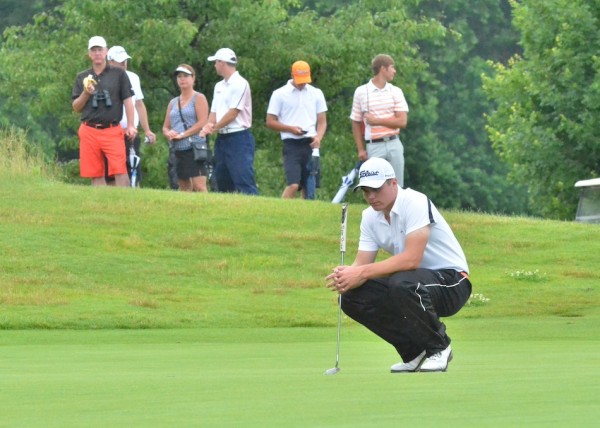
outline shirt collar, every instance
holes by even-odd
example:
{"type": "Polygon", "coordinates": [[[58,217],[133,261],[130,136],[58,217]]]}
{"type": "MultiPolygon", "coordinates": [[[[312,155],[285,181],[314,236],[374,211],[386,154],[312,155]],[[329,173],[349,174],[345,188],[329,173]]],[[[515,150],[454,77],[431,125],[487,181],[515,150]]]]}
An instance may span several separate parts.
{"type": "Polygon", "coordinates": [[[372,78],[367,84],[367,85],[369,92],[386,91],[388,90],[390,86],[389,82],[386,82],[385,86],[381,89],[376,86],[372,83],[372,78]]]}
{"type": "MultiPolygon", "coordinates": [[[[400,207],[404,189],[398,187],[398,193],[391,210],[390,211],[390,222],[394,220],[391,219],[400,215],[400,207]]],[[[376,211],[378,221],[388,224],[387,220],[385,219],[385,215],[383,211],[376,211]]]]}
{"type": "Polygon", "coordinates": [[[230,75],[230,76],[225,82],[229,84],[230,83],[234,82],[238,79],[240,75],[238,71],[236,70],[235,72],[230,75]]]}
{"type": "Polygon", "coordinates": [[[300,90],[295,86],[293,84],[293,79],[289,79],[287,83],[288,88],[290,91],[294,91],[295,90],[299,92],[301,92],[307,90],[308,84],[301,90],[300,90]]]}

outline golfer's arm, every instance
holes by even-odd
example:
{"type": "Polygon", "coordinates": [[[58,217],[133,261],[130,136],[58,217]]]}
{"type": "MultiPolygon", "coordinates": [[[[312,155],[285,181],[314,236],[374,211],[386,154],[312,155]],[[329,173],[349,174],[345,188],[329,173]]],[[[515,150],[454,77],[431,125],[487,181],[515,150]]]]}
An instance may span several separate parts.
{"type": "Polygon", "coordinates": [[[235,109],[237,108],[232,108],[214,125],[214,130],[216,131],[220,129],[224,128],[235,119],[238,115],[240,111],[241,110],[235,109]]]}
{"type": "Polygon", "coordinates": [[[77,113],[81,113],[89,100],[90,96],[88,92],[84,90],[80,95],[80,96],[75,99],[72,104],[73,108],[73,110],[77,113]]]}
{"type": "Polygon", "coordinates": [[[296,127],[293,127],[289,125],[284,124],[280,122],[278,116],[271,114],[267,114],[266,119],[266,126],[271,129],[280,132],[288,132],[293,133],[296,127]]]}
{"type": "MultiPolygon", "coordinates": [[[[372,262],[362,265],[362,271],[360,276],[365,279],[371,279],[381,277],[389,276],[397,272],[417,269],[420,265],[430,234],[430,226],[425,226],[410,233],[406,237],[404,251],[385,260],[378,262],[372,262]]],[[[362,261],[359,250],[355,264],[357,264],[357,260],[362,261]]],[[[365,254],[364,260],[368,259],[365,254]]]]}
{"type": "Polygon", "coordinates": [[[384,118],[380,118],[375,120],[370,123],[373,125],[382,126],[393,129],[402,129],[406,128],[407,124],[407,112],[403,111],[396,111],[393,116],[391,116],[384,118]]]}
{"type": "Polygon", "coordinates": [[[355,142],[356,147],[358,152],[366,150],[365,149],[362,131],[362,122],[352,121],[352,131],[355,142]]]}
{"type": "Polygon", "coordinates": [[[134,109],[133,98],[129,97],[123,100],[123,104],[125,108],[126,117],[127,121],[127,126],[130,127],[134,127],[134,109]]]}
{"type": "Polygon", "coordinates": [[[150,132],[150,129],[148,120],[147,111],[144,103],[143,100],[136,100],[135,103],[135,108],[138,114],[139,119],[141,126],[145,133],[150,132]]]}
{"type": "Polygon", "coordinates": [[[376,251],[371,252],[369,251],[363,251],[359,250],[352,265],[353,266],[362,266],[370,264],[375,262],[378,252],[376,251]]]}
{"type": "Polygon", "coordinates": [[[317,137],[321,140],[322,140],[326,132],[327,128],[327,119],[326,112],[322,112],[317,114],[317,124],[316,128],[317,132],[317,137]]]}

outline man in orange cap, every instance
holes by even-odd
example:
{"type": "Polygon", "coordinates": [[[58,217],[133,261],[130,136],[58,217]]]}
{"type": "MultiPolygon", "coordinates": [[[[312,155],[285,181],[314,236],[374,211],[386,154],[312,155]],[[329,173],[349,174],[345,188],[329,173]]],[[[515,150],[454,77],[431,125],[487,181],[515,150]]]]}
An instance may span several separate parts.
{"type": "Polygon", "coordinates": [[[282,194],[282,198],[293,198],[300,189],[306,199],[307,181],[311,172],[309,167],[312,156],[318,156],[321,143],[327,127],[326,113],[327,107],[323,92],[309,83],[312,83],[310,65],[304,61],[296,61],[292,66],[291,79],[282,87],[274,91],[270,99],[266,119],[266,126],[280,133],[283,144],[283,151],[284,167],[287,185],[282,194]]]}

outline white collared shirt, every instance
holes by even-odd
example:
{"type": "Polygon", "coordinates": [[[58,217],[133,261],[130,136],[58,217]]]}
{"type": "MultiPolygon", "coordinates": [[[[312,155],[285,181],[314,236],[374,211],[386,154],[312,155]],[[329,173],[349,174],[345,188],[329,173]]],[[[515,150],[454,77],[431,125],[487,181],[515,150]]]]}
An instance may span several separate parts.
{"type": "Polygon", "coordinates": [[[463,250],[448,224],[427,196],[410,188],[406,189],[398,188],[398,194],[390,214],[390,223],[387,222],[382,211],[375,211],[371,206],[363,211],[360,231],[359,250],[373,252],[382,249],[393,255],[403,252],[407,235],[425,226],[430,225],[430,236],[421,263],[419,267],[436,270],[443,269],[454,269],[460,272],[470,272],[463,250]]]}
{"type": "MultiPolygon", "coordinates": [[[[137,128],[139,124],[139,116],[137,111],[136,102],[138,100],[143,100],[144,96],[142,92],[140,80],[139,76],[135,73],[128,70],[125,70],[128,76],[131,84],[131,89],[133,90],[134,94],[132,98],[134,106],[134,126],[137,128]]],[[[127,119],[125,111],[125,107],[123,107],[123,114],[121,122],[120,122],[123,129],[127,129],[127,119]]]]}
{"type": "Polygon", "coordinates": [[[211,106],[211,112],[215,112],[217,123],[232,108],[238,109],[239,113],[234,120],[225,127],[231,129],[247,129],[251,127],[252,123],[252,105],[250,85],[247,80],[242,77],[237,70],[227,80],[223,79],[215,85],[213,99],[211,106]]]}
{"type": "Polygon", "coordinates": [[[308,132],[304,135],[300,136],[287,132],[281,132],[281,139],[299,139],[309,137],[313,137],[317,135],[317,114],[328,111],[323,91],[307,83],[301,91],[293,85],[291,78],[286,85],[274,91],[269,102],[267,113],[276,116],[281,123],[294,126],[299,126],[304,130],[308,132]]]}

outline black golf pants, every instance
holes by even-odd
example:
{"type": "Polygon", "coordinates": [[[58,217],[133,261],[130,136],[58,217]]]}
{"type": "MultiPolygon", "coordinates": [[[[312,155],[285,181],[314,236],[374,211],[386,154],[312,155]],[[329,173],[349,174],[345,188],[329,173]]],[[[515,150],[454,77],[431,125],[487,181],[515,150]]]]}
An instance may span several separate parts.
{"type": "Polygon", "coordinates": [[[361,287],[348,291],[342,295],[342,310],[349,316],[395,347],[405,363],[412,360],[424,350],[430,356],[448,347],[451,339],[446,333],[444,325],[438,317],[448,317],[458,312],[470,297],[472,286],[467,276],[454,270],[440,270],[418,269],[416,270],[399,272],[389,277],[366,281],[361,287]]]}

